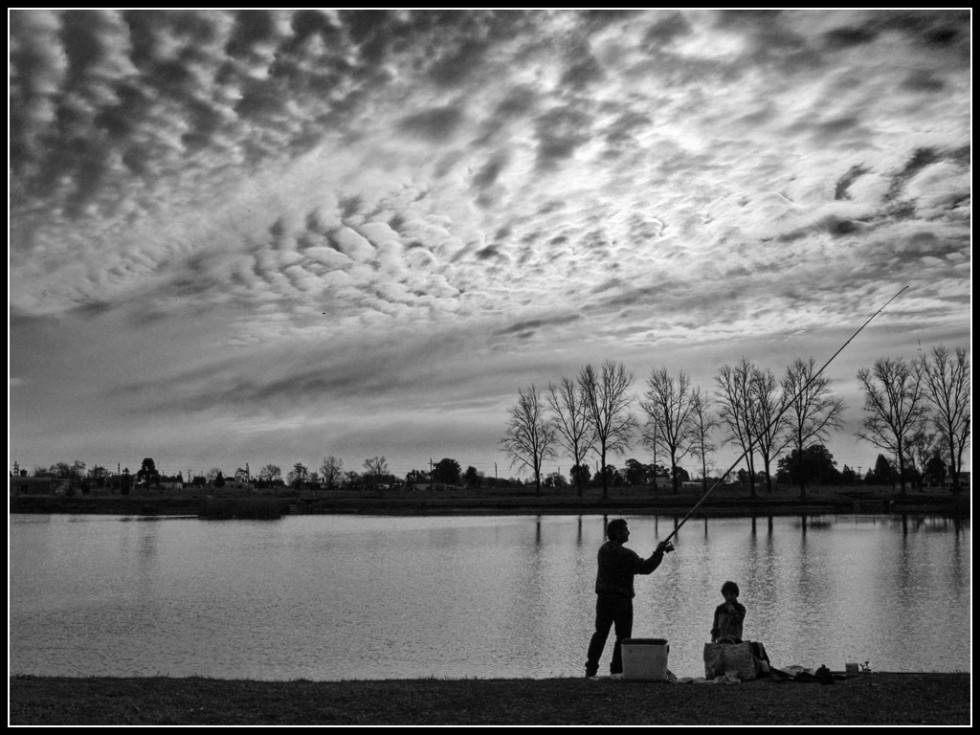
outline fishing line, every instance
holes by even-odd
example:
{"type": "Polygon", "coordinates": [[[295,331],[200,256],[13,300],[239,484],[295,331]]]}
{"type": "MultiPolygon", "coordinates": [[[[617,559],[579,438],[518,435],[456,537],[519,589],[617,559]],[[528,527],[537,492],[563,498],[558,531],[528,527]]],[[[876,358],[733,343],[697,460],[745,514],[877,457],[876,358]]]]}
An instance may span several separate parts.
{"type": "Polygon", "coordinates": [[[764,430],[756,433],[756,438],[752,439],[747,446],[734,462],[704,494],[676,526],[664,541],[669,542],[691,516],[704,501],[723,481],[752,449],[758,439],[776,423],[794,402],[807,391],[812,384],[823,372],[826,368],[871,321],[876,317],[893,301],[910,286],[906,285],[886,302],[861,325],[837,350],[791,399],[784,401],[781,408],[774,418],[765,425],[764,430]]]}

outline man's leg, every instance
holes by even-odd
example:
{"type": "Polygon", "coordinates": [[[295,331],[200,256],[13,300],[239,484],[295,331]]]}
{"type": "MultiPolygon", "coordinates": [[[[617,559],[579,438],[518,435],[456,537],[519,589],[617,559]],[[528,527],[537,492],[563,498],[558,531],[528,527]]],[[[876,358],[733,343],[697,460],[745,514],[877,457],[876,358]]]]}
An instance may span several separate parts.
{"type": "Polygon", "coordinates": [[[595,630],[589,643],[586,666],[586,677],[595,676],[598,670],[599,660],[607,640],[608,634],[614,623],[614,611],[605,597],[599,594],[596,605],[595,630]]]}
{"type": "Polygon", "coordinates": [[[632,600],[628,598],[621,598],[617,603],[614,619],[615,633],[615,640],[611,665],[611,674],[622,674],[623,669],[621,644],[622,640],[631,637],[633,620],[633,609],[632,600]]]}

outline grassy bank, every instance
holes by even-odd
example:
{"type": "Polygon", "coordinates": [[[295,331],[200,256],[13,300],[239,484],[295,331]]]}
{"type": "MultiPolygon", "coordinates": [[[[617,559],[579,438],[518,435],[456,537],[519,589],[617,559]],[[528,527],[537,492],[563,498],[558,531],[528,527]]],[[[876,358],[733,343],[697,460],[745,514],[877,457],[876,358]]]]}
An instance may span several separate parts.
{"type": "MultiPolygon", "coordinates": [[[[81,513],[147,515],[200,515],[206,517],[277,517],[282,514],[319,514],[356,513],[386,515],[540,514],[631,514],[684,515],[702,498],[701,492],[642,488],[615,488],[603,499],[598,488],[588,488],[582,497],[568,491],[545,490],[539,495],[531,489],[475,489],[451,488],[442,490],[322,490],[290,491],[272,496],[211,494],[196,489],[168,495],[147,492],[126,496],[80,496],[22,495],[10,498],[11,513],[81,513]]],[[[889,488],[847,487],[812,487],[802,499],[798,489],[780,488],[772,493],[761,490],[752,498],[746,488],[718,488],[699,508],[694,517],[839,514],[852,513],[922,513],[969,517],[970,510],[969,495],[937,491],[901,494],[889,488]]]]}
{"type": "Polygon", "coordinates": [[[10,725],[615,725],[971,725],[971,675],[967,674],[863,674],[828,685],[767,680],[738,684],[685,684],[581,679],[511,680],[488,679],[315,682],[310,681],[268,682],[198,678],[107,678],[11,677],[9,720],[10,725]]]}

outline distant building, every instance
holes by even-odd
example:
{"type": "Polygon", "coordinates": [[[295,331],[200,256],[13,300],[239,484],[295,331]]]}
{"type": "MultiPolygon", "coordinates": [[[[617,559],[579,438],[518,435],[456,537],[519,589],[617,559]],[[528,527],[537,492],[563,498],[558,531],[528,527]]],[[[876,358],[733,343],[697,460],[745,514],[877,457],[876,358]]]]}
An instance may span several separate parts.
{"type": "MultiPolygon", "coordinates": [[[[971,480],[971,471],[959,471],[958,478],[959,487],[963,489],[969,489],[972,487],[971,480]]],[[[952,480],[950,477],[947,482],[948,486],[952,487],[952,480]]]]}
{"type": "Polygon", "coordinates": [[[52,477],[32,477],[18,476],[9,478],[9,492],[10,496],[29,494],[38,495],[47,495],[64,494],[69,486],[69,481],[65,479],[52,477]]]}

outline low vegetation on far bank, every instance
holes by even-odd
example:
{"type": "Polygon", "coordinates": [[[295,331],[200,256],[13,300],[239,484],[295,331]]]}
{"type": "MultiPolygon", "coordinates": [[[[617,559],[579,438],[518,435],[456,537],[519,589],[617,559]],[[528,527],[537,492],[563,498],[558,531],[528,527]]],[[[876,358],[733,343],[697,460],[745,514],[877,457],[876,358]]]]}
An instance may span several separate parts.
{"type": "MultiPolygon", "coordinates": [[[[632,514],[685,515],[703,496],[698,488],[686,488],[677,493],[665,488],[625,487],[610,489],[608,498],[602,499],[599,488],[588,488],[582,497],[567,489],[547,488],[536,494],[533,488],[476,488],[437,487],[363,490],[243,491],[204,492],[197,490],[134,493],[129,495],[51,495],[25,494],[10,498],[11,513],[79,513],[145,515],[196,515],[203,518],[277,518],[289,514],[360,513],[402,515],[479,514],[632,514]]],[[[718,487],[697,510],[695,517],[805,514],[809,515],[859,513],[924,513],[964,517],[970,514],[970,494],[941,491],[902,494],[889,486],[833,486],[813,486],[805,500],[791,490],[777,490],[752,497],[747,488],[735,486],[718,487]]]]}

